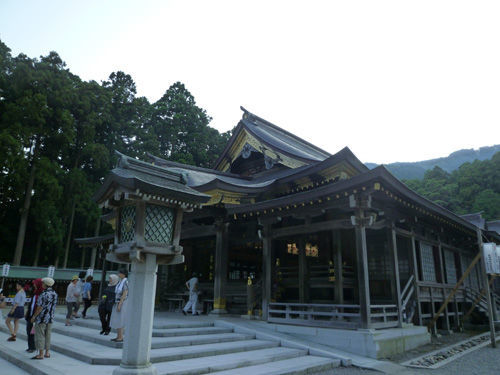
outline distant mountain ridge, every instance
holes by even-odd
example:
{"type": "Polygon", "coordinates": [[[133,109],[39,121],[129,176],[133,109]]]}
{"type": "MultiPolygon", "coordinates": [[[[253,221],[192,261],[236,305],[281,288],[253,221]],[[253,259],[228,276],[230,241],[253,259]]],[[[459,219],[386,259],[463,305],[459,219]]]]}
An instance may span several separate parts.
{"type": "MultiPolygon", "coordinates": [[[[426,171],[437,166],[448,172],[451,172],[457,169],[463,164],[467,162],[472,162],[477,159],[481,161],[491,159],[494,154],[500,151],[500,144],[498,145],[481,147],[477,150],[471,149],[463,149],[452,153],[446,157],[439,158],[415,162],[397,162],[384,165],[399,179],[422,179],[426,171]]],[[[372,169],[379,165],[374,163],[364,163],[368,168],[372,169]]]]}

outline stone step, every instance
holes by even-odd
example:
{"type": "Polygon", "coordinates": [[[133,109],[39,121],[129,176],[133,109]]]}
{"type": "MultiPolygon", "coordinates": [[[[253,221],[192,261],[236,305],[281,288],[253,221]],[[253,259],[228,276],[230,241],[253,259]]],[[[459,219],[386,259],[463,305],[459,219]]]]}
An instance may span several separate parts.
{"type": "MultiPolygon", "coordinates": [[[[186,321],[180,320],[175,320],[171,323],[159,323],[153,325],[153,332],[158,329],[158,330],[175,329],[185,329],[196,328],[213,327],[213,322],[195,321],[192,322],[186,321]]],[[[86,319],[80,318],[71,320],[70,323],[74,326],[79,326],[101,330],[101,323],[99,319],[94,317],[90,317],[86,319]]],[[[59,314],[55,314],[54,320],[57,322],[65,323],[65,315],[59,314]]]]}
{"type": "MultiPolygon", "coordinates": [[[[254,339],[256,335],[248,334],[235,333],[230,330],[226,332],[210,334],[196,335],[190,335],[184,336],[174,335],[170,337],[153,337],[151,347],[152,349],[173,347],[178,346],[186,346],[213,343],[229,342],[254,339]]],[[[97,330],[85,327],[74,326],[68,327],[61,323],[56,322],[53,325],[52,331],[63,335],[90,342],[114,348],[122,348],[123,343],[117,343],[110,340],[115,335],[100,335],[97,330]]]]}
{"type": "Polygon", "coordinates": [[[283,360],[262,364],[240,368],[227,370],[224,371],[212,372],[211,375],[293,375],[312,374],[316,372],[327,371],[340,366],[340,360],[326,358],[307,355],[302,357],[283,360]]]}
{"type": "Polygon", "coordinates": [[[153,329],[161,329],[184,328],[194,328],[214,326],[213,321],[201,321],[195,320],[198,318],[193,318],[192,317],[193,321],[186,321],[182,319],[177,319],[172,321],[168,323],[163,323],[159,322],[153,324],[153,329]]]}
{"type": "MultiPolygon", "coordinates": [[[[7,342],[6,340],[10,335],[0,332],[0,356],[4,358],[13,365],[31,375],[89,375],[90,372],[93,375],[111,375],[116,366],[91,365],[61,354],[55,351],[51,351],[51,358],[39,361],[31,360],[35,353],[26,353],[27,344],[25,340],[18,339],[16,342],[7,342]]],[[[11,372],[2,366],[0,369],[0,374],[5,375],[18,375],[13,371],[11,372]]]]}
{"type": "MultiPolygon", "coordinates": [[[[151,351],[151,362],[155,363],[210,356],[247,351],[276,347],[280,344],[277,342],[262,340],[250,339],[236,341],[173,347],[153,349],[151,351]]],[[[51,349],[65,355],[89,364],[100,365],[119,365],[123,351],[119,348],[113,348],[102,345],[98,343],[87,342],[83,346],[81,340],[68,336],[53,332],[51,336],[51,349]]],[[[18,333],[18,338],[26,340],[26,333],[21,328],[18,333]]],[[[1,332],[7,332],[7,327],[0,327],[1,332]]]]}
{"type": "Polygon", "coordinates": [[[234,331],[230,328],[220,327],[200,327],[198,328],[183,328],[161,329],[157,329],[153,330],[152,337],[167,337],[180,336],[191,335],[189,336],[198,335],[207,335],[223,333],[230,333],[234,331]]]}
{"type": "MultiPolygon", "coordinates": [[[[248,352],[242,352],[173,361],[153,364],[160,375],[198,375],[210,373],[234,374],[242,375],[251,374],[304,374],[332,368],[339,364],[333,363],[321,363],[317,360],[311,361],[305,350],[276,347],[271,348],[253,350],[248,352]],[[269,372],[277,370],[271,363],[280,364],[277,368],[281,372],[269,372]],[[290,367],[299,372],[289,372],[290,367]],[[294,359],[299,361],[290,362],[294,359]]],[[[31,354],[24,352],[26,343],[23,339],[13,343],[0,344],[0,351],[3,346],[8,347],[11,353],[9,360],[24,370],[13,367],[13,371],[7,373],[14,375],[27,373],[38,375],[61,375],[65,374],[78,375],[86,375],[90,372],[94,375],[112,375],[117,365],[89,365],[55,351],[52,352],[52,358],[41,361],[30,361],[31,354]]],[[[4,342],[8,335],[0,332],[0,340],[4,342]]]]}
{"type": "Polygon", "coordinates": [[[235,353],[215,356],[210,356],[201,358],[197,358],[154,364],[157,370],[159,375],[196,375],[210,373],[218,371],[233,369],[240,369],[249,366],[300,357],[307,355],[306,351],[298,349],[293,349],[281,347],[275,347],[275,348],[256,350],[248,352],[235,353]]]}
{"type": "Polygon", "coordinates": [[[18,367],[12,363],[11,363],[4,359],[0,358],[0,366],[1,372],[2,374],[15,375],[29,375],[29,372],[26,371],[19,367],[18,367]]]}

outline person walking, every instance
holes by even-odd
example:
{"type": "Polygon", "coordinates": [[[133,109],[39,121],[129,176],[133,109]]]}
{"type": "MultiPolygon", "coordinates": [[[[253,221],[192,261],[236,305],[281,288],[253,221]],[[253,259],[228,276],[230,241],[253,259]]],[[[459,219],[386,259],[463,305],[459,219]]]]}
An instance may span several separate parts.
{"type": "Polygon", "coordinates": [[[197,277],[196,278],[196,273],[192,273],[192,278],[187,281],[185,285],[186,285],[186,287],[189,291],[189,298],[188,302],[185,306],[182,311],[184,315],[187,315],[187,310],[188,312],[190,307],[192,310],[192,315],[199,315],[197,311],[196,312],[196,307],[198,300],[198,287],[199,281],[197,277]]]}
{"type": "Polygon", "coordinates": [[[54,284],[54,279],[46,277],[42,279],[42,285],[43,291],[37,299],[36,309],[30,321],[35,324],[35,346],[39,353],[31,359],[41,360],[45,358],[50,358],[50,354],[51,332],[58,295],[52,288],[54,284]]]}
{"type": "Polygon", "coordinates": [[[79,279],[77,275],[72,277],[72,281],[68,284],[66,296],[66,300],[67,312],[65,326],[71,326],[70,320],[73,315],[73,313],[77,311],[77,302],[80,295],[80,291],[77,285],[79,279]]]}
{"type": "Polygon", "coordinates": [[[78,276],[78,280],[76,284],[79,294],[77,297],[76,304],[74,308],[73,317],[76,318],[80,318],[80,314],[79,316],[78,313],[79,309],[83,302],[83,288],[84,284],[83,280],[86,276],[86,272],[82,271],[81,271],[78,276]]]}
{"type": "Polygon", "coordinates": [[[129,290],[127,277],[129,272],[125,269],[121,269],[117,272],[120,279],[119,283],[115,286],[115,303],[112,311],[110,324],[111,328],[116,329],[117,331],[117,337],[110,340],[117,342],[123,342],[123,334],[126,318],[127,320],[127,302],[128,290],[129,290]]]}
{"type": "Polygon", "coordinates": [[[109,335],[111,329],[110,326],[110,321],[113,308],[115,301],[115,290],[118,283],[119,279],[118,275],[112,274],[109,277],[107,287],[103,290],[99,304],[98,309],[99,316],[101,321],[101,328],[100,334],[109,335]]]}
{"type": "Polygon", "coordinates": [[[16,337],[19,325],[19,319],[24,318],[24,305],[26,302],[26,294],[20,281],[16,282],[16,288],[17,292],[12,303],[13,305],[7,317],[5,322],[11,334],[7,341],[16,341],[16,337]],[[14,320],[14,326],[13,328],[10,321],[14,320]]]}
{"type": "Polygon", "coordinates": [[[84,304],[84,309],[82,312],[82,318],[86,318],[86,313],[88,309],[91,305],[92,304],[91,293],[93,276],[90,275],[86,277],[86,281],[84,285],[83,286],[82,293],[82,297],[84,304]]]}
{"type": "Polygon", "coordinates": [[[42,280],[43,279],[39,278],[32,281],[32,297],[25,316],[26,322],[26,331],[28,339],[28,347],[27,352],[32,353],[36,351],[35,342],[34,326],[30,319],[32,318],[36,309],[36,304],[38,299],[40,295],[43,291],[43,285],[42,280]]]}

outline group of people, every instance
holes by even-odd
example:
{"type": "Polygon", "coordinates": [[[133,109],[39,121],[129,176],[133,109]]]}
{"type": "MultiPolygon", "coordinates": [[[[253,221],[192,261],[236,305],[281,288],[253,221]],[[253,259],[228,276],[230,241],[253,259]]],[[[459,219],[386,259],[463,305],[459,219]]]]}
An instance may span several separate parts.
{"type": "MultiPolygon", "coordinates": [[[[101,322],[101,335],[109,335],[112,329],[116,329],[117,335],[112,341],[119,342],[123,342],[123,334],[125,323],[128,289],[128,273],[127,269],[119,269],[118,275],[114,274],[109,275],[108,284],[103,291],[101,297],[98,307],[98,311],[101,322]]],[[[68,286],[66,297],[67,310],[65,326],[71,326],[70,320],[78,317],[79,301],[82,300],[84,304],[84,309],[81,317],[86,318],[87,309],[91,306],[91,288],[92,276],[87,276],[83,285],[79,276],[74,275],[71,282],[68,286]]]]}
{"type": "Polygon", "coordinates": [[[86,319],[86,314],[88,309],[91,305],[92,297],[91,299],[91,294],[93,275],[88,275],[85,279],[85,283],[83,283],[82,279],[85,275],[80,274],[79,276],[75,275],[73,277],[67,288],[66,299],[67,312],[65,326],[71,326],[70,320],[75,318],[79,318],[78,311],[82,302],[84,303],[84,308],[81,316],[86,319]]]}
{"type": "MultiPolygon", "coordinates": [[[[50,351],[51,331],[54,318],[58,295],[53,288],[55,282],[51,277],[35,279],[24,287],[20,282],[16,282],[16,293],[5,322],[11,334],[7,341],[16,341],[19,324],[19,320],[24,317],[27,321],[26,330],[28,341],[28,347],[27,352],[32,353],[37,352],[32,359],[39,360],[50,357],[50,351]],[[32,297],[25,312],[25,305],[27,301],[26,291],[31,290],[32,297]]],[[[98,308],[102,329],[100,334],[108,335],[113,327],[118,335],[110,341],[123,342],[125,322],[127,317],[128,273],[127,269],[120,269],[117,274],[109,275],[108,283],[102,293],[98,308]]],[[[70,320],[78,317],[79,300],[83,300],[84,306],[81,316],[86,317],[87,311],[91,304],[91,288],[92,276],[87,276],[84,284],[78,276],[74,276],[68,286],[66,296],[67,312],[65,326],[71,326],[70,320]]],[[[0,309],[5,303],[5,298],[0,289],[0,309]]]]}
{"type": "MultiPolygon", "coordinates": [[[[32,359],[40,360],[46,358],[50,358],[50,341],[52,325],[56,308],[58,295],[52,288],[55,282],[52,278],[47,277],[42,279],[39,278],[32,281],[31,284],[24,286],[19,282],[16,283],[16,294],[13,300],[11,308],[5,321],[11,335],[6,341],[16,341],[19,324],[19,320],[25,317],[27,322],[26,329],[28,340],[28,347],[27,351],[31,353],[37,351],[37,353],[32,359]],[[25,314],[25,304],[27,300],[26,291],[31,289],[32,291],[32,299],[25,314]],[[14,320],[14,326],[11,325],[14,320]]],[[[0,300],[0,305],[4,302],[0,300]]]]}
{"type": "Polygon", "coordinates": [[[128,309],[127,308],[127,300],[129,287],[128,284],[128,271],[125,269],[120,269],[117,275],[113,274],[109,276],[107,287],[103,290],[98,308],[99,315],[101,322],[101,329],[100,334],[108,335],[113,327],[116,331],[118,336],[110,341],[123,342],[123,337],[126,318],[128,309]]]}

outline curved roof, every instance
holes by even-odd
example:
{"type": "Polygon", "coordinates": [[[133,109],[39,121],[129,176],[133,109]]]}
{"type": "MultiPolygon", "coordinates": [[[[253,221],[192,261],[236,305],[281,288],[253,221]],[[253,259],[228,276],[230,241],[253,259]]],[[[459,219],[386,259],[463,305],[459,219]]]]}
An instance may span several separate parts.
{"type": "Polygon", "coordinates": [[[242,118],[235,129],[233,135],[227,144],[224,150],[215,163],[214,169],[217,169],[228,153],[234,143],[243,129],[247,131],[259,141],[271,149],[295,159],[310,163],[322,161],[329,157],[329,153],[291,133],[248,111],[244,108],[240,107],[244,113],[242,118]]]}
{"type": "Polygon", "coordinates": [[[241,177],[237,175],[213,170],[209,169],[196,167],[173,162],[149,155],[154,159],[155,164],[171,172],[183,175],[187,182],[188,186],[200,191],[206,191],[217,188],[237,192],[250,192],[257,193],[266,190],[273,184],[284,183],[319,172],[342,161],[347,161],[360,173],[368,171],[368,168],[356,158],[356,157],[346,146],[344,149],[320,162],[293,169],[278,170],[274,173],[254,178],[250,177],[241,177]]]}

